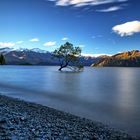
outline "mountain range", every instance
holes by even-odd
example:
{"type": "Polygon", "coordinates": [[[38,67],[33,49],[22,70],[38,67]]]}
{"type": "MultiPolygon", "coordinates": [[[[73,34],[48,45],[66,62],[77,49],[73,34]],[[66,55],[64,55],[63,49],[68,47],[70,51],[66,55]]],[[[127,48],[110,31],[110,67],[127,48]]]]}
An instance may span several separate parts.
{"type": "Polygon", "coordinates": [[[124,52],[116,54],[112,56],[108,56],[105,58],[101,59],[91,65],[94,67],[140,67],[140,51],[138,50],[134,50],[132,51],[124,52]]]}
{"type": "MultiPolygon", "coordinates": [[[[11,65],[59,65],[59,61],[55,58],[53,58],[52,53],[44,50],[42,50],[38,48],[30,49],[23,48],[17,49],[11,48],[5,47],[7,48],[0,48],[0,54],[1,52],[4,56],[6,61],[6,64],[11,65]]],[[[98,57],[82,56],[80,57],[80,61],[83,65],[88,66],[90,66],[92,64],[103,58],[102,56],[98,57]]]]}
{"type": "MultiPolygon", "coordinates": [[[[0,53],[2,53],[4,55],[6,62],[7,65],[59,65],[59,63],[58,59],[54,58],[52,54],[52,52],[50,52],[36,48],[31,49],[23,48],[17,49],[5,47],[6,48],[0,48],[0,53]]],[[[84,66],[101,67],[140,67],[140,51],[138,50],[132,50],[134,51],[129,51],[120,53],[110,56],[104,55],[96,57],[86,56],[82,56],[80,57],[80,61],[84,66]]]]}

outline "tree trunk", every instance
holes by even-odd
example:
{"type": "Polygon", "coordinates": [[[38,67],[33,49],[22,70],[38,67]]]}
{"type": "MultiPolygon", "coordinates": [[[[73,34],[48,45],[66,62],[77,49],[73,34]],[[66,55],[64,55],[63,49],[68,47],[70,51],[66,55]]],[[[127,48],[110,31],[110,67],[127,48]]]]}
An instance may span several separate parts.
{"type": "Polygon", "coordinates": [[[68,66],[68,64],[64,65],[63,67],[62,64],[58,70],[60,71],[64,68],[68,66]]]}
{"type": "Polygon", "coordinates": [[[61,67],[57,70],[61,71],[63,67],[61,67]]]}

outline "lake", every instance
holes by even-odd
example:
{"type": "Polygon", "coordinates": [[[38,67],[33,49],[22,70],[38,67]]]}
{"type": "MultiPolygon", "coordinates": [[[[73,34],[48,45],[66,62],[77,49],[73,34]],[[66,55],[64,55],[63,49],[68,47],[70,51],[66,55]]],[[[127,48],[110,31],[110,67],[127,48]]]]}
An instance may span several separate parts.
{"type": "Polygon", "coordinates": [[[84,71],[79,73],[65,72],[58,72],[58,67],[54,66],[0,66],[0,93],[10,96],[41,104],[71,113],[80,116],[96,121],[102,122],[111,126],[125,131],[131,134],[134,134],[140,136],[140,68],[119,68],[115,67],[111,68],[97,68],[85,67],[84,71]]]}

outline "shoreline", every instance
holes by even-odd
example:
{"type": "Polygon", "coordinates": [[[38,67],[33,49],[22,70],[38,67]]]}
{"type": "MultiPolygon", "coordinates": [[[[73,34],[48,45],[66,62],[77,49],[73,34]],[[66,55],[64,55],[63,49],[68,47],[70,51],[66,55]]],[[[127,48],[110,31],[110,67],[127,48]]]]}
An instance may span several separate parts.
{"type": "Polygon", "coordinates": [[[71,140],[75,139],[79,140],[83,139],[86,140],[90,139],[97,140],[136,140],[140,139],[139,137],[132,136],[121,131],[102,124],[103,123],[96,122],[83,118],[60,111],[57,110],[49,107],[34,103],[28,102],[10,97],[5,96],[0,94],[0,139],[4,140],[5,139],[13,139],[11,140],[18,139],[30,139],[45,140],[43,139],[71,140]]]}

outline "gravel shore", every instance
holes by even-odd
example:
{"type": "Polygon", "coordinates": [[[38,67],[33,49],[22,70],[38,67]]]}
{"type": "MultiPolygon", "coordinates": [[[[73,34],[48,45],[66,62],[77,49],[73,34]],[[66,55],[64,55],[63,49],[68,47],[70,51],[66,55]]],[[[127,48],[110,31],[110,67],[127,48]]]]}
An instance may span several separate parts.
{"type": "Polygon", "coordinates": [[[0,95],[0,140],[54,140],[140,140],[140,138],[134,137],[131,136],[123,132],[114,129],[104,125],[100,123],[94,122],[87,119],[82,118],[66,113],[48,107],[33,103],[27,102],[17,99],[0,95]]]}

